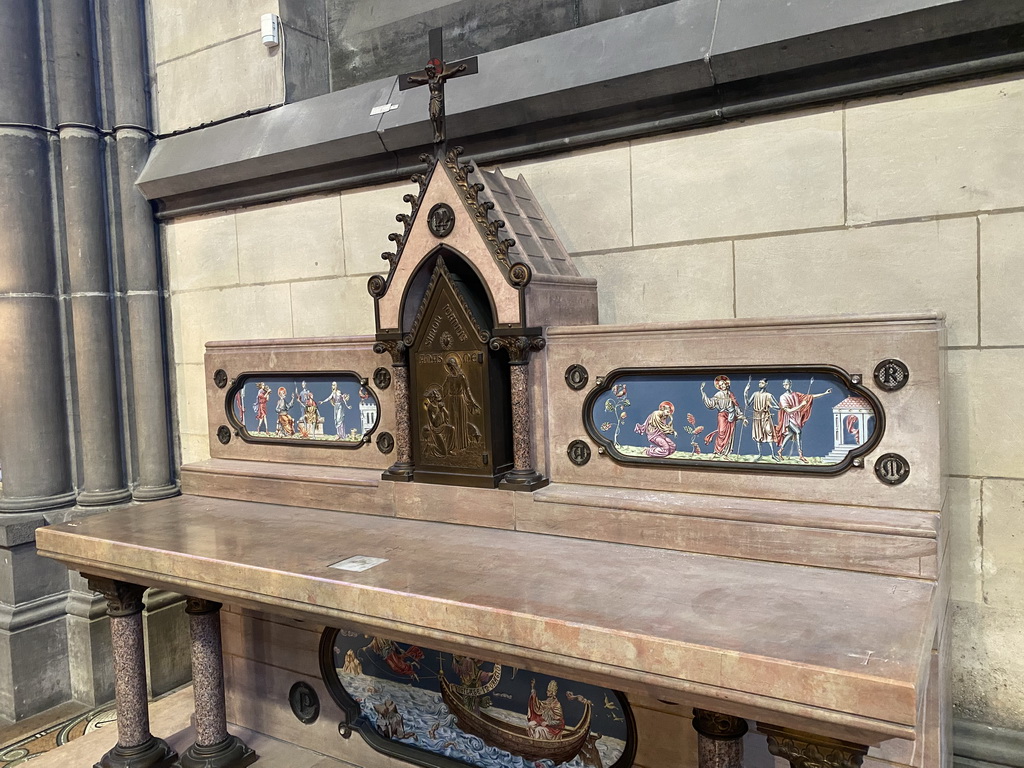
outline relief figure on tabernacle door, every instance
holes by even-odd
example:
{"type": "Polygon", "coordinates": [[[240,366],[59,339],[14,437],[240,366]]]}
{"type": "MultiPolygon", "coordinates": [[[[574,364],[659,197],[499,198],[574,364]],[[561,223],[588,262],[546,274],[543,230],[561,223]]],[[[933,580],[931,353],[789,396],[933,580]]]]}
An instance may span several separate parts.
{"type": "Polygon", "coordinates": [[[452,452],[459,453],[479,442],[480,432],[477,426],[470,421],[469,416],[478,414],[482,411],[471,390],[466,376],[461,367],[457,357],[450,354],[445,360],[446,377],[441,387],[441,392],[450,422],[454,427],[452,438],[452,452]]]}
{"type": "Polygon", "coordinates": [[[421,431],[421,438],[424,448],[424,452],[427,456],[440,457],[446,456],[452,452],[454,437],[456,429],[451,423],[450,416],[440,389],[439,385],[431,385],[423,394],[423,406],[427,420],[421,431]]]}

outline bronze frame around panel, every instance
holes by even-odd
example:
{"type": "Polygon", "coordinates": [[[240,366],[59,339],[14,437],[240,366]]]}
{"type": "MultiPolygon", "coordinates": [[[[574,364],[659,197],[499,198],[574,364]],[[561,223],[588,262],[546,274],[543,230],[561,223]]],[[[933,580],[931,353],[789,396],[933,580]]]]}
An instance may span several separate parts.
{"type": "MultiPolygon", "coordinates": [[[[378,733],[370,721],[362,715],[361,708],[344,687],[336,671],[334,656],[334,642],[340,632],[338,628],[327,627],[323,632],[319,647],[319,658],[321,677],[331,697],[345,714],[345,722],[339,724],[339,732],[347,739],[346,729],[355,731],[375,750],[385,755],[428,768],[472,768],[472,764],[427,752],[409,745],[386,738],[378,733]]],[[[610,689],[616,695],[626,720],[627,737],[625,750],[618,760],[607,768],[632,768],[635,759],[637,743],[637,733],[635,720],[630,703],[624,693],[610,689]]]]}
{"type": "Polygon", "coordinates": [[[605,376],[597,378],[597,385],[590,390],[583,404],[582,419],[587,435],[600,446],[599,453],[607,456],[619,464],[646,467],[662,467],[696,469],[715,472],[740,472],[811,475],[838,475],[855,466],[862,469],[864,456],[876,448],[884,435],[886,424],[885,411],[877,396],[861,384],[863,380],[859,374],[853,375],[838,366],[824,364],[787,366],[779,365],[663,367],[631,367],[614,369],[605,376]],[[851,395],[865,398],[875,410],[875,427],[871,436],[865,444],[849,452],[843,460],[833,465],[757,464],[747,462],[674,459],[639,456],[625,456],[616,450],[613,443],[602,434],[592,418],[594,405],[603,394],[609,392],[616,381],[626,376],[664,377],[704,373],[711,379],[718,375],[753,374],[773,375],[826,374],[840,379],[851,395]]]}
{"type": "Polygon", "coordinates": [[[258,445],[270,445],[316,447],[353,450],[358,449],[370,443],[373,435],[382,422],[382,402],[380,397],[370,385],[369,380],[355,371],[347,370],[316,371],[306,370],[302,371],[245,371],[232,378],[224,396],[224,407],[227,420],[231,427],[234,435],[247,443],[258,445]],[[378,414],[374,425],[362,435],[362,440],[355,442],[350,441],[320,440],[289,438],[257,438],[248,436],[247,431],[234,415],[232,406],[235,395],[247,378],[294,377],[348,377],[353,378],[373,396],[378,406],[378,414]]]}

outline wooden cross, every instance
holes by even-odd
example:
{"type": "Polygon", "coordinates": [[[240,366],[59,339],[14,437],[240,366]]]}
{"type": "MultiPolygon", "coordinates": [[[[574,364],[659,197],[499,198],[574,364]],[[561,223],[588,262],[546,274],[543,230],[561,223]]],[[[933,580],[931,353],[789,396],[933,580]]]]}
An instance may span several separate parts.
{"type": "Polygon", "coordinates": [[[422,70],[399,76],[399,89],[405,90],[424,85],[428,86],[430,94],[429,112],[434,132],[434,143],[443,149],[446,140],[445,123],[444,83],[449,79],[478,73],[478,60],[476,56],[449,63],[444,62],[443,50],[442,28],[436,28],[429,31],[429,51],[430,59],[422,70]]]}

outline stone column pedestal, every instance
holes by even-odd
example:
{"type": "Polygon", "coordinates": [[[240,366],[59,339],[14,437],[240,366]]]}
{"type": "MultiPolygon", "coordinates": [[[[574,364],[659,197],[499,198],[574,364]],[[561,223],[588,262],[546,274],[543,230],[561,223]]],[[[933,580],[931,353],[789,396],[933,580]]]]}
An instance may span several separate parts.
{"type": "Polygon", "coordinates": [[[189,616],[192,651],[193,685],[194,689],[196,742],[185,751],[180,762],[181,768],[242,768],[255,762],[259,758],[242,740],[227,732],[221,634],[219,614],[221,603],[189,597],[186,604],[186,612],[189,616]]]}
{"type": "Polygon", "coordinates": [[[154,737],[150,732],[142,619],[144,587],[114,580],[87,576],[90,587],[106,598],[110,620],[114,665],[118,737],[118,744],[104,756],[93,768],[169,768],[177,764],[177,754],[161,739],[154,737]]]}
{"type": "Polygon", "coordinates": [[[694,709],[693,727],[698,732],[698,768],[743,768],[743,744],[742,740],[748,729],[746,721],[740,718],[700,709],[694,709]]]}
{"type": "Polygon", "coordinates": [[[767,737],[769,751],[772,755],[787,760],[793,768],[818,768],[818,766],[828,766],[832,768],[860,768],[868,751],[868,747],[853,743],[771,725],[759,722],[756,729],[767,737]]]}
{"type": "Polygon", "coordinates": [[[396,462],[381,475],[383,479],[401,482],[408,482],[412,480],[414,467],[411,454],[409,387],[407,353],[407,346],[401,341],[392,340],[374,343],[374,351],[379,354],[389,353],[392,359],[393,375],[392,385],[394,389],[395,409],[395,436],[396,462]]]}
{"type": "Polygon", "coordinates": [[[549,481],[534,469],[531,448],[533,434],[531,426],[531,412],[529,396],[529,353],[544,349],[545,341],[542,337],[514,336],[497,336],[490,339],[489,346],[494,351],[504,350],[509,354],[512,415],[513,469],[499,482],[499,487],[511,490],[532,491],[546,486],[549,481]]]}

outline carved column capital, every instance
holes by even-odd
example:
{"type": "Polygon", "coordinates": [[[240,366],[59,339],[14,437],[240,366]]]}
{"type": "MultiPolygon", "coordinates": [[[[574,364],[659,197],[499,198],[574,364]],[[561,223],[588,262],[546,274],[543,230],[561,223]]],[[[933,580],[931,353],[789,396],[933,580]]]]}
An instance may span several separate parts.
{"type": "Polygon", "coordinates": [[[545,339],[540,336],[495,336],[490,339],[489,345],[492,350],[497,351],[504,349],[508,353],[510,365],[526,365],[529,361],[529,356],[533,352],[542,350],[546,345],[545,339]]]}
{"type": "Polygon", "coordinates": [[[741,718],[711,711],[695,708],[693,712],[693,729],[701,735],[711,739],[728,740],[740,739],[748,732],[748,726],[745,720],[741,718]]]}
{"type": "Polygon", "coordinates": [[[393,367],[407,367],[408,363],[407,350],[406,344],[400,340],[376,341],[373,346],[373,351],[378,354],[388,353],[391,357],[393,367]]]}
{"type": "Polygon", "coordinates": [[[110,579],[83,574],[88,582],[90,589],[103,595],[107,602],[107,612],[109,616],[120,617],[141,613],[144,607],[143,598],[146,587],[110,579]]]}
{"type": "Polygon", "coordinates": [[[201,598],[191,597],[186,597],[186,603],[185,612],[190,615],[201,615],[211,613],[215,613],[221,609],[222,605],[221,603],[201,598]]]}
{"type": "Polygon", "coordinates": [[[769,752],[773,755],[787,760],[793,768],[860,768],[868,750],[867,746],[770,725],[758,723],[758,731],[767,736],[769,752]]]}

